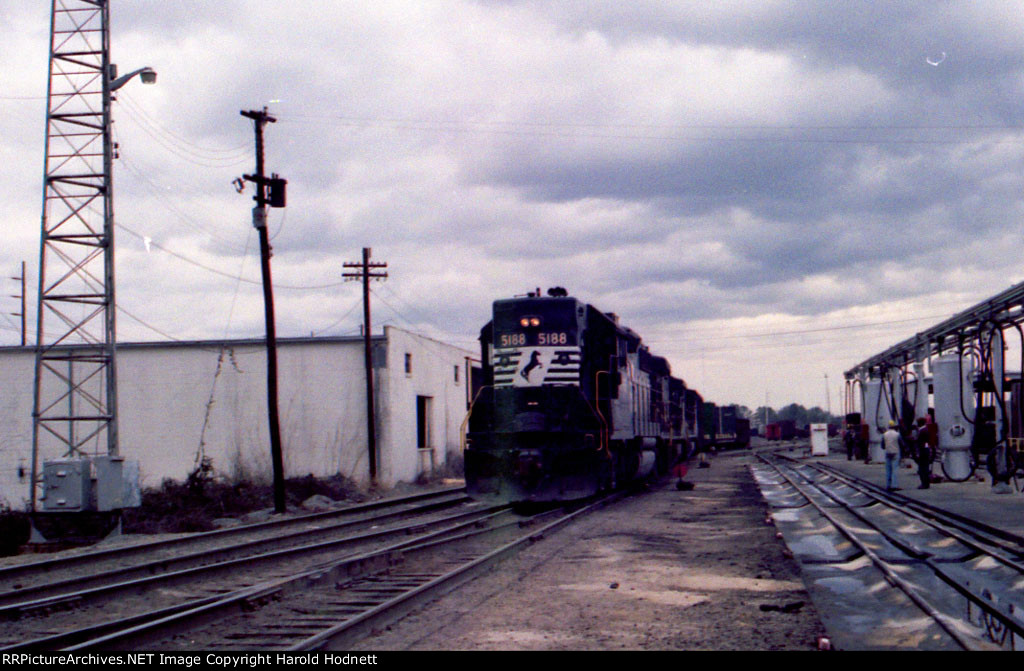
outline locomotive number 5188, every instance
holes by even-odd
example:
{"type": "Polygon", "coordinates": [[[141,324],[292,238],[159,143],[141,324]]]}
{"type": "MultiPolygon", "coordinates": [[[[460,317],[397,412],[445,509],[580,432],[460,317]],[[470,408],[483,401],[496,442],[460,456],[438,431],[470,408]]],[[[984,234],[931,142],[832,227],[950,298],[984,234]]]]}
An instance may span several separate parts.
{"type": "MultiPolygon", "coordinates": [[[[540,346],[565,345],[569,343],[569,338],[567,333],[563,332],[552,332],[550,333],[537,333],[535,345],[540,346]]],[[[498,343],[498,347],[508,347],[523,346],[527,345],[527,334],[523,333],[499,334],[498,343]]]]}
{"type": "Polygon", "coordinates": [[[567,344],[568,338],[566,333],[562,332],[555,333],[539,333],[537,345],[541,346],[546,345],[562,345],[567,344]]]}

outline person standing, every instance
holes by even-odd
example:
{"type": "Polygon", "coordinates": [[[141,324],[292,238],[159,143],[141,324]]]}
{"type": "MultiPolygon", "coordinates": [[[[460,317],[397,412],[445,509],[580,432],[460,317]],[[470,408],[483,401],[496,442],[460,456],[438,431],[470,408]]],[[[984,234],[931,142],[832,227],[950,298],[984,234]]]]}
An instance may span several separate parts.
{"type": "Polygon", "coordinates": [[[933,448],[931,444],[930,434],[927,428],[927,424],[925,418],[920,418],[918,424],[915,445],[914,444],[915,456],[918,466],[918,473],[921,483],[918,489],[928,489],[930,486],[931,474],[931,465],[934,458],[933,448]]]}
{"type": "Polygon", "coordinates": [[[901,446],[901,452],[900,465],[903,466],[903,460],[907,458],[916,462],[917,449],[920,432],[917,423],[914,422],[910,424],[909,430],[906,434],[902,434],[905,440],[905,444],[901,446]]]}
{"type": "Polygon", "coordinates": [[[897,475],[900,457],[900,434],[896,429],[896,425],[894,421],[890,421],[888,429],[882,436],[885,454],[885,466],[886,488],[889,491],[897,490],[897,475]]]}

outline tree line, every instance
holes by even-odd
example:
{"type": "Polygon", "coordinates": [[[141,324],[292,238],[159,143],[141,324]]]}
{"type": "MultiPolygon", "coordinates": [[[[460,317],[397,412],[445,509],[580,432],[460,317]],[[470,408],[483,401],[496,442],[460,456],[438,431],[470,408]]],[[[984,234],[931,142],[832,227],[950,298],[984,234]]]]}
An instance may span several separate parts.
{"type": "Polygon", "coordinates": [[[749,419],[752,426],[763,427],[766,423],[766,415],[768,424],[784,420],[792,420],[797,427],[818,423],[838,425],[842,423],[842,418],[832,414],[817,406],[807,408],[799,404],[792,403],[777,410],[763,405],[754,410],[742,405],[737,406],[739,416],[749,419]]]}

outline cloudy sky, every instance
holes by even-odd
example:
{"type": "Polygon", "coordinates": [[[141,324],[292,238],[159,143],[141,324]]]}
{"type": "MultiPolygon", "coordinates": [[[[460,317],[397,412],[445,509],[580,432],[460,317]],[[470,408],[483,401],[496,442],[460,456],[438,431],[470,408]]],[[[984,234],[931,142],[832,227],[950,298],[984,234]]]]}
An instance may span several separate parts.
{"type": "MultiPolygon", "coordinates": [[[[589,1],[489,0],[386,1],[112,1],[112,58],[124,72],[149,64],[160,73],[156,86],[129,83],[115,102],[118,320],[120,341],[262,336],[263,331],[258,242],[250,222],[251,190],[240,196],[230,182],[254,169],[253,124],[238,111],[266,107],[278,120],[266,128],[267,169],[289,179],[288,207],[270,215],[279,335],[358,333],[360,286],[342,281],[343,262],[358,260],[363,246],[388,265],[389,279],[374,286],[374,326],[389,323],[471,348],[494,299],[556,285],[605,311],[614,311],[687,381],[717,403],[820,405],[839,412],[842,373],[864,359],[1023,279],[1024,5],[1011,2],[589,1]]],[[[38,268],[50,4],[39,0],[0,4],[0,217],[5,235],[0,251],[0,344],[18,344],[18,272],[27,263],[31,328],[38,268]]]]}

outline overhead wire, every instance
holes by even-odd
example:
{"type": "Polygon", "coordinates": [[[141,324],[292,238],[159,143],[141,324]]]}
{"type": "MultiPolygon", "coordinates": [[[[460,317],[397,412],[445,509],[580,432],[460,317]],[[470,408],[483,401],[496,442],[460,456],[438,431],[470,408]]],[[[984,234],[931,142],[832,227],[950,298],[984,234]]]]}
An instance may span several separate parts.
{"type": "MultiPolygon", "coordinates": [[[[894,325],[947,317],[948,313],[907,319],[893,320],[808,329],[769,332],[756,334],[725,336],[715,335],[714,340],[730,338],[772,338],[788,335],[800,335],[835,332],[856,329],[884,328],[894,325]]],[[[841,336],[836,338],[829,338],[798,342],[775,342],[756,344],[743,344],[739,343],[734,346],[708,348],[702,345],[701,354],[712,354],[751,350],[820,347],[846,342],[846,338],[841,336]]],[[[648,340],[653,346],[665,350],[675,343],[706,342],[709,338],[693,337],[686,340],[654,338],[648,340]]],[[[377,291],[371,288],[371,293],[393,312],[396,316],[411,328],[415,328],[414,322],[405,314],[389,302],[377,291]]],[[[449,341],[473,345],[476,341],[475,338],[456,335],[430,321],[423,319],[419,323],[427,323],[448,336],[449,341]]],[[[892,338],[891,330],[874,335],[866,335],[863,339],[873,341],[892,338]]],[[[389,293],[398,300],[408,305],[398,294],[388,289],[389,293]]]]}
{"type": "MultiPolygon", "coordinates": [[[[712,354],[732,352],[742,352],[754,350],[798,348],[811,347],[822,347],[836,344],[849,343],[848,339],[841,337],[829,339],[800,342],[773,342],[745,345],[738,344],[731,346],[706,348],[708,347],[700,345],[702,354],[712,354]]],[[[881,333],[874,335],[868,335],[861,339],[859,344],[865,342],[872,342],[892,339],[891,333],[881,333]]],[[[662,347],[652,340],[652,346],[656,346],[662,350],[672,349],[668,347],[662,347]]],[[[707,341],[695,341],[695,345],[699,342],[707,341]]]]}
{"type": "MultiPolygon", "coordinates": [[[[674,125],[648,124],[614,124],[550,122],[403,119],[383,117],[355,117],[339,115],[296,115],[278,114],[279,121],[295,123],[328,122],[343,126],[359,128],[383,128],[394,130],[442,133],[469,133],[520,136],[561,137],[599,139],[699,142],[831,143],[840,144],[925,144],[948,145],[975,142],[978,138],[867,137],[863,138],[765,135],[757,136],[695,135],[636,133],[594,132],[604,129],[615,131],[623,129],[694,131],[749,131],[774,132],[785,131],[814,132],[943,131],[956,130],[968,132],[1021,131],[1024,127],[1008,125],[912,125],[898,126],[848,125],[806,125],[678,124],[674,125]]],[[[1017,143],[1024,142],[1024,136],[996,141],[1017,143]]]]}
{"type": "Polygon", "coordinates": [[[340,324],[358,307],[361,305],[362,299],[360,298],[353,302],[349,309],[333,323],[316,331],[311,331],[311,336],[320,335],[326,333],[340,324]]]}
{"type": "Polygon", "coordinates": [[[148,185],[153,193],[169,211],[176,215],[178,219],[191,228],[223,243],[233,245],[235,241],[210,230],[191,216],[180,210],[164,192],[162,188],[123,156],[118,159],[126,169],[148,185]]]}
{"type": "Polygon", "coordinates": [[[158,334],[171,341],[180,342],[184,342],[183,338],[178,338],[143,320],[126,309],[120,303],[116,307],[118,311],[146,328],[158,334]]]}
{"type": "MultiPolygon", "coordinates": [[[[165,253],[189,264],[220,276],[250,284],[262,286],[262,280],[251,279],[236,275],[213,267],[170,249],[117,221],[115,225],[118,229],[123,230],[141,240],[148,241],[149,246],[165,253]]],[[[316,290],[335,287],[341,285],[343,281],[334,282],[312,285],[294,285],[274,283],[274,289],[282,289],[303,291],[316,290]]]]}
{"type": "Polygon", "coordinates": [[[226,341],[228,332],[230,328],[241,287],[243,274],[246,262],[249,257],[249,250],[251,242],[255,234],[255,229],[250,229],[246,237],[246,243],[240,264],[237,279],[229,309],[225,326],[223,337],[226,341]]]}
{"type": "MultiPolygon", "coordinates": [[[[324,117],[305,115],[296,115],[281,120],[310,118],[315,119],[325,119],[370,126],[404,124],[435,124],[431,126],[414,126],[413,130],[448,130],[452,129],[477,131],[495,126],[518,125],[517,135],[524,128],[561,128],[576,129],[609,128],[613,129],[628,128],[653,129],[722,130],[827,130],[831,131],[840,130],[950,130],[948,129],[973,131],[982,130],[1020,130],[1019,126],[992,125],[906,126],[803,126],[789,125],[781,126],[759,125],[713,125],[709,124],[689,125],[629,124],[588,124],[584,123],[562,124],[547,122],[426,122],[421,120],[405,119],[363,118],[338,116],[324,117]],[[462,127],[451,126],[452,123],[464,124],[462,127]],[[477,124],[476,128],[468,124],[477,124]]],[[[739,334],[716,336],[717,339],[729,339],[767,337],[776,337],[784,335],[865,328],[874,324],[856,324],[840,326],[777,332],[769,332],[762,334],[739,334]]],[[[222,276],[253,284],[260,284],[260,281],[232,275],[206,265],[170,250],[150,240],[149,244],[160,250],[191,264],[222,276]]],[[[121,93],[129,108],[136,112],[135,119],[141,128],[151,130],[156,135],[160,126],[146,123],[150,116],[128,96],[121,93]]],[[[165,139],[169,138],[190,146],[202,152],[230,157],[232,152],[242,148],[213,149],[203,148],[163,128],[165,139]]],[[[339,286],[341,282],[304,286],[276,285],[283,289],[312,290],[339,286]]],[[[925,317],[917,319],[895,320],[875,324],[892,324],[923,320],[933,317],[925,317]]],[[[659,136],[650,136],[651,139],[664,139],[705,140],[710,138],[684,138],[659,136]]],[[[644,136],[627,136],[600,135],[596,137],[623,137],[641,139],[648,139],[644,136]]],[[[388,304],[395,314],[411,325],[412,323],[392,306],[388,304]]],[[[142,239],[147,238],[119,224],[121,228],[142,239]]],[[[388,293],[403,303],[401,297],[388,288],[388,293]]],[[[177,212],[184,222],[188,220],[187,215],[177,212]]],[[[780,138],[752,138],[774,141],[780,138]]],[[[145,179],[143,175],[132,167],[132,171],[145,179]]],[[[747,140],[744,138],[727,138],[731,140],[747,140]]],[[[788,138],[789,140],[808,141],[797,138],[788,138]]],[[[834,139],[826,139],[823,141],[839,141],[834,139]]],[[[246,151],[246,158],[252,155],[246,151]]],[[[216,236],[204,230],[207,235],[216,236]]],[[[804,342],[798,346],[808,346],[804,342]]],[[[280,226],[284,228],[283,218],[280,226]]],[[[211,154],[205,158],[214,158],[211,154]]],[[[151,186],[157,186],[150,181],[151,186]]],[[[854,140],[859,142],[868,140],[854,140]]],[[[280,228],[275,236],[281,232],[280,228]]]]}
{"type": "Polygon", "coordinates": [[[177,133],[174,129],[163,125],[159,121],[146,111],[145,107],[136,101],[124,91],[118,93],[119,98],[127,103],[130,107],[147,120],[150,124],[161,132],[181,143],[185,144],[200,152],[214,155],[223,154],[236,155],[240,153],[250,156],[254,155],[252,145],[248,140],[231,147],[208,147],[196,144],[186,137],[177,133]]]}
{"type": "MultiPolygon", "coordinates": [[[[395,316],[400,320],[405,323],[408,328],[411,332],[421,336],[429,338],[431,337],[416,330],[416,325],[400,311],[377,292],[372,289],[369,292],[390,309],[395,316]]],[[[428,321],[426,323],[435,328],[446,337],[453,335],[446,329],[441,328],[428,321]]],[[[454,338],[448,338],[452,340],[458,340],[454,338]]]]}
{"type": "MultiPolygon", "coordinates": [[[[439,325],[431,319],[424,315],[422,309],[416,307],[411,305],[391,288],[386,282],[378,286],[385,291],[397,301],[401,303],[410,311],[414,313],[413,317],[419,317],[419,323],[425,323],[435,328],[439,332],[449,334],[449,330],[439,325]]],[[[410,320],[406,319],[407,322],[411,324],[410,320]]]]}
{"type": "Polygon", "coordinates": [[[125,103],[121,108],[126,112],[126,116],[137,124],[140,129],[152,138],[167,151],[188,162],[205,167],[229,167],[251,161],[253,156],[253,149],[247,144],[231,148],[208,148],[197,145],[161,125],[155,120],[137,103],[125,93],[118,93],[119,99],[125,103]]]}
{"type": "MultiPolygon", "coordinates": [[[[784,331],[771,331],[756,333],[733,334],[725,335],[717,334],[702,336],[706,338],[711,337],[717,340],[728,339],[737,339],[756,338],[815,333],[885,326],[936,319],[942,319],[950,317],[949,313],[938,314],[912,318],[855,324],[840,325],[836,326],[784,331]]],[[[687,340],[702,337],[698,336],[682,336],[681,338],[687,340]]]]}
{"type": "Polygon", "coordinates": [[[371,288],[369,292],[391,310],[394,315],[412,329],[415,325],[398,310],[386,300],[377,292],[371,288]]]}

